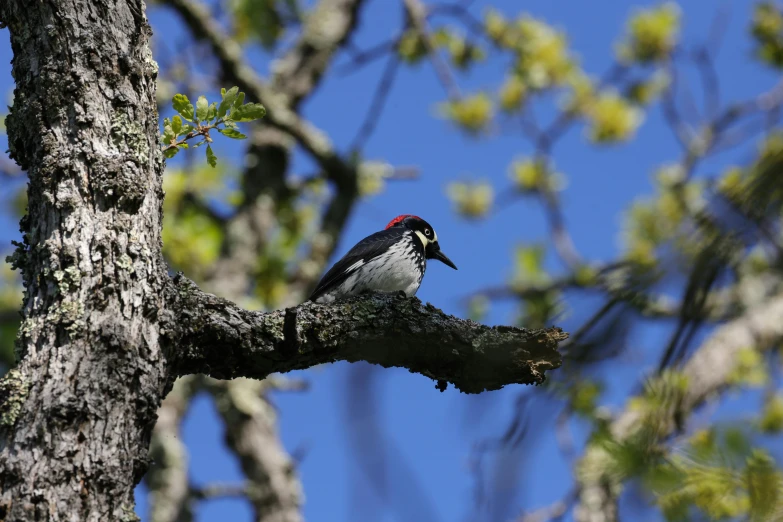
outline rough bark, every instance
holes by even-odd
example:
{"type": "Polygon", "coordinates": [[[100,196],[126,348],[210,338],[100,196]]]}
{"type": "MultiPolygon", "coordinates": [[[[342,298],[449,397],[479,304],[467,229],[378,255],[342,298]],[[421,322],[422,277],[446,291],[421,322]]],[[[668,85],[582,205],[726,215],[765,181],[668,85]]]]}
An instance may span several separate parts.
{"type": "MultiPolygon", "coordinates": [[[[730,385],[732,376],[738,365],[738,359],[743,350],[751,349],[764,350],[783,338],[783,296],[779,295],[757,305],[738,318],[718,328],[697,350],[681,370],[687,378],[687,390],[671,416],[671,422],[658,426],[659,431],[656,435],[661,439],[671,434],[677,426],[673,415],[688,415],[712,397],[730,385]]],[[[618,520],[618,499],[623,487],[616,477],[602,471],[606,448],[599,446],[588,446],[582,461],[586,473],[577,473],[580,478],[579,491],[579,501],[573,514],[578,522],[613,522],[618,520]]],[[[626,441],[644,427],[642,421],[643,412],[629,408],[613,421],[609,428],[614,440],[626,441]]]]}
{"type": "Polygon", "coordinates": [[[18,343],[18,367],[0,385],[0,520],[121,520],[134,518],[133,489],[145,471],[150,432],[167,382],[166,359],[159,337],[164,310],[163,289],[169,280],[160,253],[162,158],[157,145],[158,124],[155,95],[157,68],[148,45],[151,32],[140,0],[3,1],[0,5],[0,20],[10,29],[16,97],[7,124],[11,156],[29,174],[28,213],[21,224],[24,239],[12,259],[21,270],[26,287],[18,343]]]}
{"type": "Polygon", "coordinates": [[[561,358],[556,346],[568,336],[558,328],[534,331],[511,327],[491,327],[449,316],[429,304],[423,305],[420,300],[396,295],[377,295],[348,299],[329,306],[308,302],[294,308],[266,313],[243,310],[229,301],[203,292],[182,276],[174,280],[177,287],[170,306],[177,314],[177,331],[170,334],[178,347],[177,372],[182,375],[200,372],[222,379],[240,377],[263,378],[272,373],[289,371],[342,360],[350,362],[365,361],[387,367],[399,366],[440,381],[447,381],[463,392],[472,393],[498,389],[512,383],[528,384],[544,382],[546,371],[560,366],[561,358]]]}

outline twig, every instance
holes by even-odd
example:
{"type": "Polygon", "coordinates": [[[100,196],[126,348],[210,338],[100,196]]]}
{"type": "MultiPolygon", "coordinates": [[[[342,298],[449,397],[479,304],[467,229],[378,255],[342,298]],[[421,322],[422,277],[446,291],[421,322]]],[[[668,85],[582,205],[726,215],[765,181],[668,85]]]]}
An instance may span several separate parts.
{"type": "Polygon", "coordinates": [[[576,488],[573,488],[564,499],[558,501],[548,506],[527,514],[522,515],[517,522],[556,522],[562,520],[567,513],[574,505],[578,499],[578,492],[576,488]]]}
{"type": "MultiPolygon", "coordinates": [[[[335,72],[341,75],[347,75],[356,71],[362,67],[376,60],[381,58],[387,53],[391,52],[393,53],[399,41],[399,37],[383,42],[363,51],[349,51],[352,56],[350,61],[340,66],[337,66],[335,72]]],[[[350,47],[345,48],[350,50],[350,47]]]]}
{"type": "Polygon", "coordinates": [[[461,99],[461,94],[447,62],[441,57],[436,48],[429,33],[427,22],[427,14],[426,7],[418,0],[403,0],[413,26],[421,38],[437,76],[441,84],[449,97],[452,101],[461,99]]]}
{"type": "Polygon", "coordinates": [[[388,59],[382,75],[376,90],[370,107],[359,130],[353,140],[349,150],[354,151],[360,151],[364,146],[371,136],[376,128],[394,81],[399,65],[399,60],[396,55],[391,55],[388,59]]]}

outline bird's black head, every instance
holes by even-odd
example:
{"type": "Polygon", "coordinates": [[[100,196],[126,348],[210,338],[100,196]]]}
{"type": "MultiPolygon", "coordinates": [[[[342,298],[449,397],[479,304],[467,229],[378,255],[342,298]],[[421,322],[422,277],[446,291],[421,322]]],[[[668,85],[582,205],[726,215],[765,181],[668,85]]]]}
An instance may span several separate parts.
{"type": "Polygon", "coordinates": [[[441,252],[437,235],[432,226],[418,216],[410,215],[400,215],[388,223],[386,229],[394,227],[404,227],[412,231],[418,238],[421,242],[425,250],[425,255],[427,259],[436,259],[456,270],[456,266],[446,255],[441,252]]]}

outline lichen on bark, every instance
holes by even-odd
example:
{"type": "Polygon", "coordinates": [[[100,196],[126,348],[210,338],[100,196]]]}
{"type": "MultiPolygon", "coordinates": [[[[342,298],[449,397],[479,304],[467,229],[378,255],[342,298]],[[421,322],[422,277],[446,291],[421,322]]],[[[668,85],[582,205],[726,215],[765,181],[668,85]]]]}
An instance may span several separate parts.
{"type": "Polygon", "coordinates": [[[0,381],[0,427],[11,428],[15,423],[27,396],[30,384],[18,370],[12,368],[0,381]]]}

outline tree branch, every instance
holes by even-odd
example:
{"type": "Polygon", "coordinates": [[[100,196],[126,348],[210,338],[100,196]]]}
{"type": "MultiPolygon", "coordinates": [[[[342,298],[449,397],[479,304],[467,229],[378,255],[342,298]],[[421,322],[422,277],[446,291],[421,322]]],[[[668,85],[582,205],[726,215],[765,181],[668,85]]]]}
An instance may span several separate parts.
{"type": "Polygon", "coordinates": [[[177,315],[168,337],[178,349],[177,374],[206,373],[222,379],[242,376],[260,379],[274,372],[284,372],[342,360],[350,362],[365,361],[387,367],[403,367],[434,379],[450,382],[462,392],[473,393],[498,389],[513,383],[527,384],[544,382],[545,371],[560,367],[561,358],[556,345],[568,337],[559,327],[533,331],[511,327],[490,327],[451,316],[420,300],[388,295],[377,295],[351,299],[327,306],[308,302],[297,307],[266,313],[246,311],[223,299],[202,292],[191,282],[181,276],[176,276],[170,304],[177,315]]]}
{"type": "Polygon", "coordinates": [[[188,410],[192,396],[198,391],[201,379],[188,376],[177,381],[158,410],[158,418],[153,431],[150,446],[150,457],[152,463],[145,479],[149,489],[149,519],[153,522],[190,522],[194,519],[188,471],[188,453],[181,436],[181,423],[188,410]]]}
{"type": "Polygon", "coordinates": [[[228,446],[237,455],[248,482],[243,489],[255,511],[255,520],[266,522],[300,522],[302,518],[300,511],[302,492],[292,460],[283,447],[278,437],[277,414],[265,395],[271,389],[275,388],[275,378],[261,380],[237,379],[226,381],[207,379],[207,388],[214,396],[216,405],[226,427],[225,439],[228,446]]]}
{"type": "Polygon", "coordinates": [[[418,33],[427,51],[428,55],[439,81],[451,100],[459,100],[461,97],[461,93],[447,62],[442,58],[433,42],[428,28],[426,7],[418,0],[403,0],[406,9],[410,18],[412,25],[418,33]]]}
{"type": "MultiPolygon", "coordinates": [[[[783,338],[783,295],[779,295],[751,309],[744,315],[717,329],[699,348],[681,370],[687,376],[688,388],[677,408],[677,414],[688,415],[710,398],[730,385],[732,375],[738,365],[740,353],[747,349],[762,350],[783,338]]],[[[576,474],[580,481],[579,503],[574,514],[577,522],[617,521],[617,498],[622,487],[615,477],[597,470],[576,474]]],[[[610,426],[610,432],[616,441],[621,442],[629,439],[645,427],[642,421],[644,413],[636,409],[627,409],[610,426]]],[[[586,451],[582,461],[599,464],[606,449],[599,445],[592,445],[586,451]]],[[[660,440],[676,430],[677,424],[673,420],[662,426],[656,434],[660,440]]]]}

